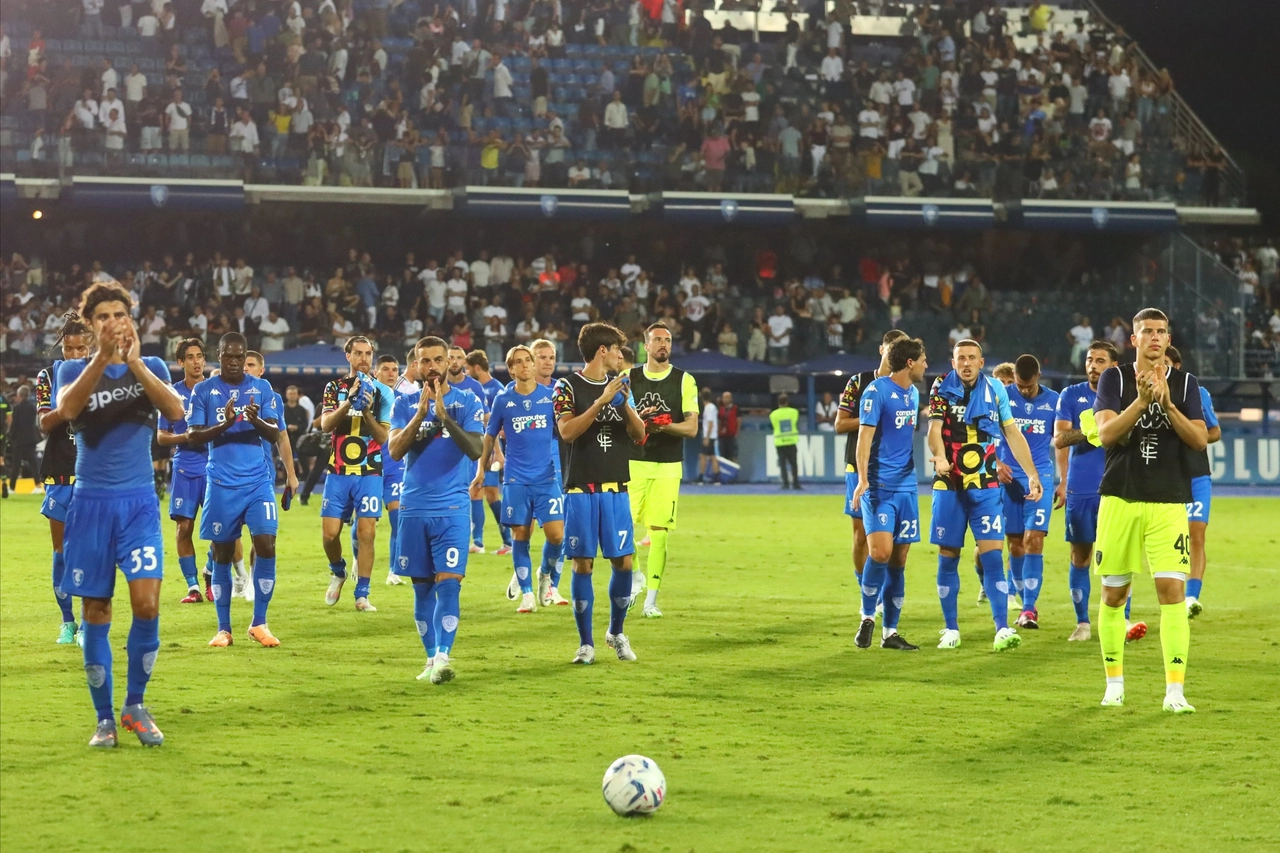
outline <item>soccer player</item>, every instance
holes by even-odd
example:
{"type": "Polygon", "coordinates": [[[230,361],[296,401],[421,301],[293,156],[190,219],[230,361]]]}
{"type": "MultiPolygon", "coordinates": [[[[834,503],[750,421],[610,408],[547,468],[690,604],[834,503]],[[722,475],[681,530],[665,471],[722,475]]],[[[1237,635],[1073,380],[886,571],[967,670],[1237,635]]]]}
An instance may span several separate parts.
{"type": "Polygon", "coordinates": [[[539,385],[534,378],[534,354],[528,346],[518,345],[507,353],[507,367],[515,383],[500,392],[494,399],[486,427],[480,464],[470,488],[472,496],[481,492],[500,433],[506,436],[507,450],[502,497],[503,523],[511,528],[514,566],[522,599],[517,613],[531,613],[537,608],[530,550],[531,526],[535,517],[541,525],[548,542],[557,549],[564,539],[564,497],[553,460],[557,453],[551,389],[539,385]]]}
{"type": "MultiPolygon", "coordinates": [[[[998,459],[1010,468],[1009,481],[1003,484],[1002,495],[1005,530],[1009,551],[1009,565],[1012,582],[1022,597],[1022,610],[1015,625],[1038,630],[1039,618],[1036,606],[1043,582],[1044,568],[1043,548],[1053,505],[1053,494],[1043,488],[1039,500],[1031,501],[1028,495],[1029,477],[1010,451],[1010,443],[1002,442],[998,450],[998,459]]],[[[1014,421],[1025,438],[1041,482],[1054,483],[1053,456],[1051,450],[1053,428],[1059,393],[1040,385],[1040,363],[1034,355],[1023,354],[1016,360],[1014,382],[1007,390],[1014,421]]]]}
{"type": "Polygon", "coordinates": [[[905,594],[905,566],[911,543],[919,541],[918,501],[913,448],[920,399],[915,383],[922,381],[927,364],[923,342],[905,337],[894,341],[888,347],[889,376],[873,380],[864,390],[860,404],[856,465],[858,481],[852,498],[860,504],[866,529],[869,555],[861,576],[862,618],[854,643],[862,649],[871,646],[877,603],[883,590],[884,615],[881,648],[910,651],[919,650],[898,633],[897,628],[905,594]]]}
{"type": "Polygon", "coordinates": [[[72,498],[75,478],[76,446],[72,427],[59,416],[56,405],[57,393],[57,374],[62,362],[87,359],[90,349],[89,329],[75,312],[67,313],[58,340],[63,358],[39,372],[36,382],[36,403],[40,429],[47,437],[39,473],[44,489],[41,513],[48,519],[53,549],[52,568],[52,583],[56,601],[61,612],[62,622],[56,642],[60,644],[83,643],[83,632],[78,629],[71,596],[61,591],[66,565],[64,557],[64,533],[67,514],[72,498]]]}
{"type": "Polygon", "coordinates": [[[699,396],[699,401],[702,413],[702,435],[700,451],[698,459],[698,477],[695,482],[700,485],[707,482],[706,475],[710,474],[712,483],[717,486],[721,484],[717,445],[719,430],[719,409],[712,399],[711,388],[703,388],[699,396]]]}
{"type": "MultiPolygon", "coordinates": [[[[545,537],[539,571],[539,600],[543,606],[566,606],[571,603],[558,592],[564,559],[563,552],[563,540],[555,546],[545,537]]],[[[555,344],[545,339],[536,339],[529,344],[534,356],[534,378],[539,386],[553,389],[557,355],[555,344]]],[[[556,440],[552,449],[552,460],[555,466],[556,480],[563,493],[563,479],[562,475],[565,446],[559,439],[558,424],[553,420],[553,430],[556,440]]]]}
{"type": "MultiPolygon", "coordinates": [[[[1199,600],[1206,566],[1205,541],[1209,521],[1212,492],[1211,468],[1206,448],[1204,452],[1193,454],[1191,464],[1193,478],[1191,482],[1192,500],[1187,506],[1190,543],[1190,575],[1187,581],[1186,598],[1188,617],[1194,619],[1204,610],[1199,600]]],[[[1209,392],[1200,385],[1201,402],[1207,433],[1207,443],[1212,444],[1221,440],[1221,430],[1209,392]]],[[[1179,351],[1170,345],[1166,351],[1166,360],[1172,367],[1181,369],[1182,361],[1179,351]]]]}
{"type": "Polygon", "coordinates": [[[79,314],[90,324],[99,349],[91,359],[63,361],[56,376],[58,414],[76,433],[77,454],[73,495],[65,524],[63,593],[83,599],[85,671],[98,722],[90,747],[115,747],[118,741],[113,704],[112,653],[109,636],[117,565],[127,575],[133,620],[126,645],[128,660],[127,690],[120,723],[145,745],[159,746],[164,737],[143,701],[159,647],[159,596],[163,570],[163,544],[158,501],[150,467],[139,462],[149,458],[155,412],[174,422],[183,416],[182,402],[170,384],[168,367],[162,359],[140,356],[140,338],[131,318],[132,299],[128,291],[115,280],[96,282],[83,292],[79,314]]]}
{"type": "Polygon", "coordinates": [[[1107,682],[1103,706],[1118,706],[1124,703],[1123,659],[1125,634],[1123,610],[1134,572],[1151,571],[1161,611],[1160,630],[1166,677],[1165,710],[1177,713],[1194,713],[1183,692],[1190,638],[1189,619],[1185,601],[1185,584],[1189,563],[1189,533],[1186,504],[1192,501],[1193,455],[1207,448],[1207,432],[1197,378],[1163,363],[1170,336],[1168,317],[1156,308],[1144,308],[1134,316],[1131,340],[1136,350],[1136,362],[1108,369],[1100,379],[1094,410],[1101,442],[1107,451],[1102,482],[1094,570],[1102,579],[1102,598],[1098,624],[1107,682]]]}
{"type": "Polygon", "coordinates": [[[1021,638],[1008,624],[1008,585],[1005,579],[1002,548],[1004,542],[1001,492],[996,469],[996,441],[1002,436],[1027,475],[1026,498],[1034,503],[1040,499],[1043,490],[1027,444],[1013,418],[1005,386],[981,373],[984,360],[981,345],[967,338],[954,344],[950,372],[934,381],[930,395],[928,444],[934,467],[931,543],[939,546],[938,589],[946,626],[938,648],[953,649],[960,645],[957,605],[959,586],[958,564],[968,529],[972,530],[983,569],[983,578],[996,630],[993,646],[998,652],[1020,646],[1021,638]]]}
{"type": "MultiPolygon", "coordinates": [[[[448,352],[448,364],[447,381],[451,387],[472,392],[484,404],[486,397],[484,390],[477,381],[470,376],[467,369],[467,352],[460,347],[450,346],[448,352]]],[[[484,553],[483,533],[485,522],[483,498],[471,499],[470,510],[472,543],[469,549],[470,553],[484,553]]],[[[508,598],[512,600],[515,596],[509,585],[508,598]]]]}
{"type": "MultiPolygon", "coordinates": [[[[383,507],[387,514],[390,528],[389,551],[389,566],[386,585],[400,585],[404,582],[395,572],[397,561],[397,541],[399,525],[400,496],[405,466],[403,460],[397,460],[384,453],[383,464],[383,507]]],[[[397,397],[406,392],[402,390],[399,362],[395,356],[385,354],[378,356],[374,374],[375,379],[384,385],[393,388],[397,397]]],[[[414,365],[416,359],[410,358],[410,369],[416,371],[414,365]]],[[[408,383],[416,390],[416,383],[408,383]]]]}
{"type": "Polygon", "coordinates": [[[370,376],[373,354],[371,342],[364,336],[349,337],[344,349],[350,368],[348,375],[329,382],[325,387],[322,405],[321,430],[333,433],[333,443],[321,510],[323,543],[332,576],[325,595],[325,603],[332,607],[339,600],[347,575],[347,565],[342,555],[341,537],[344,519],[352,519],[357,528],[358,554],[353,555],[357,564],[356,611],[377,612],[369,600],[377,521],[382,515],[383,457],[394,396],[392,390],[370,376]]]}
{"type": "Polygon", "coordinates": [[[1086,381],[1065,387],[1059,397],[1056,415],[1054,443],[1059,471],[1066,471],[1055,493],[1056,506],[1065,507],[1065,537],[1070,546],[1069,585],[1077,623],[1068,641],[1087,641],[1091,639],[1089,604],[1091,590],[1090,573],[1096,535],[1100,488],[1106,453],[1096,441],[1097,429],[1093,411],[1099,380],[1103,373],[1118,363],[1118,352],[1108,341],[1094,341],[1087,352],[1085,362],[1086,381]]]}
{"type": "Polygon", "coordinates": [[[274,490],[275,471],[270,448],[285,430],[279,397],[266,381],[246,373],[247,344],[244,336],[234,332],[223,335],[218,345],[220,373],[200,383],[193,389],[187,417],[187,433],[193,443],[209,445],[205,500],[200,525],[200,538],[213,543],[213,589],[218,629],[208,646],[221,648],[232,645],[231,604],[231,565],[242,528],[248,526],[256,556],[252,581],[255,585],[253,619],[247,635],[264,647],[277,647],[280,643],[267,626],[267,611],[273,595],[276,577],[275,544],[279,517],[274,490]]]}
{"type": "MultiPolygon", "coordinates": [[[[496,451],[492,456],[488,468],[484,471],[483,499],[488,505],[500,533],[502,544],[494,553],[500,557],[512,553],[511,534],[502,514],[503,470],[505,450],[505,437],[500,437],[496,451]]],[[[490,374],[488,356],[482,350],[474,350],[466,358],[468,376],[480,385],[487,416],[491,416],[495,398],[504,389],[504,385],[490,374]]]]}
{"type": "MultiPolygon", "coordinates": [[[[285,405],[284,400],[273,388],[275,407],[280,416],[279,435],[275,443],[275,449],[280,455],[281,466],[285,476],[284,499],[284,509],[288,510],[291,504],[291,497],[298,492],[298,482],[291,441],[284,418],[285,405]]],[[[246,353],[245,372],[252,377],[262,379],[265,373],[265,357],[259,352],[250,350],[246,353]]],[[[271,469],[274,485],[274,467],[271,443],[263,439],[264,451],[268,465],[271,469]]],[[[243,589],[245,601],[254,602],[254,584],[251,576],[243,589]]],[[[235,564],[243,565],[242,540],[238,538],[235,545],[235,564]]],[[[249,575],[253,572],[253,561],[257,554],[251,550],[251,563],[249,575]]]]}
{"type": "MultiPolygon", "coordinates": [[[[169,508],[170,519],[176,523],[176,549],[182,574],[189,589],[180,603],[198,603],[204,600],[201,594],[193,538],[195,519],[205,497],[208,448],[204,444],[191,444],[185,417],[174,421],[161,417],[158,423],[157,440],[161,446],[177,448],[172,463],[169,508]]],[[[188,408],[193,390],[204,378],[206,359],[201,339],[188,337],[179,343],[175,354],[183,370],[183,378],[172,385],[184,404],[184,410],[188,408]]],[[[241,563],[237,569],[234,595],[241,595],[247,578],[241,563]]]]}
{"type": "Polygon", "coordinates": [[[446,378],[447,344],[438,337],[429,336],[419,340],[416,351],[422,390],[399,396],[394,403],[388,451],[393,458],[405,460],[399,537],[397,574],[411,579],[414,592],[414,619],[427,656],[426,666],[417,679],[442,684],[456,677],[450,658],[458,628],[460,584],[467,571],[469,528],[468,487],[483,445],[484,408],[480,398],[471,392],[451,386],[446,378]]]}
{"type": "Polygon", "coordinates": [[[637,659],[623,630],[632,595],[633,529],[628,492],[630,448],[646,436],[646,427],[627,392],[624,375],[616,372],[622,365],[621,347],[627,338],[618,328],[604,322],[585,323],[578,336],[578,346],[586,363],[584,369],[556,381],[554,407],[562,442],[568,445],[565,462],[565,555],[573,561],[572,596],[580,646],[571,663],[589,665],[596,661],[591,617],[595,597],[591,578],[598,549],[612,564],[612,573],[609,585],[610,618],[605,640],[623,662],[637,659]]]}
{"type": "Polygon", "coordinates": [[[406,356],[406,366],[404,374],[399,376],[392,387],[397,394],[404,394],[413,393],[420,389],[417,369],[417,358],[414,350],[409,350],[406,356]]]}
{"type": "Polygon", "coordinates": [[[657,606],[657,598],[666,565],[669,532],[676,527],[680,484],[683,474],[683,441],[698,435],[698,389],[693,375],[670,364],[672,334],[664,323],[654,323],[645,332],[646,364],[629,370],[630,392],[645,426],[645,437],[631,453],[629,497],[630,506],[637,534],[645,533],[650,540],[650,550],[640,588],[648,587],[642,614],[646,618],[660,618],[662,613],[657,606]]]}
{"type": "Polygon", "coordinates": [[[854,501],[854,492],[858,485],[857,462],[857,448],[860,425],[859,416],[862,395],[875,379],[888,376],[891,372],[888,360],[889,347],[896,341],[909,336],[899,329],[891,329],[883,336],[879,351],[882,360],[876,370],[860,372],[851,377],[840,397],[834,427],[837,435],[846,434],[846,487],[845,514],[852,518],[853,544],[852,549],[854,570],[860,588],[863,570],[868,554],[867,538],[859,501],[854,501]]]}

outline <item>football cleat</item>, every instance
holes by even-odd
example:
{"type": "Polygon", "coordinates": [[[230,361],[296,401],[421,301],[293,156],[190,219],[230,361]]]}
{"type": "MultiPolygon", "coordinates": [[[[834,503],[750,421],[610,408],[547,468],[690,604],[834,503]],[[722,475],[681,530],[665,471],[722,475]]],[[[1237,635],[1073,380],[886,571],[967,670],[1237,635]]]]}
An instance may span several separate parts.
{"type": "Polygon", "coordinates": [[[58,636],[55,642],[58,644],[73,644],[75,641],[75,635],[77,631],[75,622],[63,622],[61,624],[58,636]]]}
{"type": "Polygon", "coordinates": [[[484,548],[482,544],[478,544],[473,542],[469,548],[469,554],[482,554],[486,553],[484,548]]]}
{"type": "Polygon", "coordinates": [[[1018,627],[1022,627],[1030,629],[1039,629],[1037,610],[1031,609],[1022,611],[1015,623],[1018,627]]]}
{"type": "Polygon", "coordinates": [[[984,588],[980,587],[979,591],[979,595],[976,603],[978,607],[988,602],[988,598],[984,588]]]}
{"type": "Polygon", "coordinates": [[[1180,696],[1172,697],[1166,696],[1163,702],[1163,710],[1178,714],[1188,714],[1195,713],[1196,709],[1188,703],[1184,697],[1180,696]]]}
{"type": "Polygon", "coordinates": [[[508,600],[513,601],[520,597],[520,587],[518,577],[514,570],[506,590],[506,595],[508,600]]]}
{"type": "Polygon", "coordinates": [[[211,574],[206,572],[203,576],[204,584],[204,593],[205,597],[208,602],[213,602],[214,598],[211,587],[211,574]]]}
{"type": "Polygon", "coordinates": [[[424,667],[423,671],[415,679],[421,681],[430,680],[432,670],[434,666],[434,659],[429,659],[424,667]]]}
{"type": "Polygon", "coordinates": [[[504,556],[512,554],[512,545],[504,544],[493,552],[494,555],[499,556],[504,556]]]}
{"type": "Polygon", "coordinates": [[[115,748],[118,744],[117,728],[114,719],[104,719],[98,721],[95,733],[87,745],[91,747],[100,748],[115,748]]]}
{"type": "Polygon", "coordinates": [[[252,571],[245,576],[243,588],[243,596],[245,601],[249,602],[253,602],[255,598],[255,585],[252,578],[252,571]]]}
{"type": "Polygon", "coordinates": [[[875,625],[874,619],[868,618],[864,618],[861,622],[855,638],[855,645],[860,648],[868,648],[870,647],[875,625]]]}
{"type": "Polygon", "coordinates": [[[264,647],[271,648],[280,646],[280,640],[273,635],[265,623],[258,626],[251,626],[248,630],[248,634],[249,638],[257,642],[264,647]]]}
{"type": "Polygon", "coordinates": [[[125,705],[121,713],[120,722],[123,728],[134,733],[142,744],[149,747],[162,745],[164,737],[155,722],[148,708],[140,704],[125,705]]]}
{"type": "Polygon", "coordinates": [[[1067,641],[1091,641],[1091,627],[1090,623],[1079,623],[1067,641]]]}
{"type": "Polygon", "coordinates": [[[1196,597],[1188,597],[1186,601],[1187,614],[1189,619],[1193,619],[1200,615],[1203,611],[1203,607],[1196,597]]]}
{"type": "Polygon", "coordinates": [[[593,646],[587,645],[583,645],[578,650],[571,662],[573,664],[589,665],[595,663],[595,651],[593,646]]]}
{"type": "Polygon", "coordinates": [[[76,630],[74,638],[76,645],[83,649],[84,645],[84,631],[82,626],[76,630]]]}
{"type": "Polygon", "coordinates": [[[1138,641],[1145,637],[1148,629],[1146,623],[1139,621],[1129,625],[1127,629],[1125,642],[1129,643],[1138,641]]]}
{"type": "Polygon", "coordinates": [[[550,597],[551,585],[550,575],[539,572],[537,600],[544,606],[552,606],[552,602],[550,597]]]}
{"type": "Polygon", "coordinates": [[[642,616],[649,619],[660,618],[664,615],[659,608],[655,605],[646,605],[642,612],[642,616]]]}
{"type": "Polygon", "coordinates": [[[949,629],[944,629],[940,631],[941,638],[937,648],[942,649],[954,649],[961,647],[961,638],[959,630],[949,629]]]}
{"type": "Polygon", "coordinates": [[[563,598],[558,591],[557,587],[552,586],[550,589],[549,601],[550,605],[561,606],[566,606],[571,604],[570,600],[563,598]]]}
{"type": "Polygon", "coordinates": [[[340,600],[341,594],[346,578],[335,576],[331,577],[325,596],[325,604],[329,606],[334,606],[340,600]]]}
{"type": "Polygon", "coordinates": [[[240,598],[245,596],[246,581],[244,577],[238,574],[233,576],[232,581],[232,598],[240,598]]]}
{"type": "Polygon", "coordinates": [[[386,580],[386,585],[402,585],[406,582],[401,577],[393,572],[388,572],[386,580]]]}
{"type": "Polygon", "coordinates": [[[614,649],[620,661],[634,661],[638,658],[631,647],[628,639],[625,634],[621,633],[615,635],[606,633],[605,638],[607,646],[614,649]]]}
{"type": "Polygon", "coordinates": [[[1125,696],[1123,683],[1115,682],[1108,682],[1104,696],[1100,704],[1105,707],[1118,707],[1123,706],[1125,696]]]}
{"type": "Polygon", "coordinates": [[[451,664],[447,654],[438,654],[431,669],[430,680],[432,684],[441,684],[449,682],[455,678],[456,673],[451,664]]]}
{"type": "Polygon", "coordinates": [[[645,536],[639,543],[639,547],[651,547],[651,536],[645,536]]]}
{"type": "Polygon", "coordinates": [[[180,600],[181,605],[182,604],[202,603],[204,600],[203,596],[198,586],[196,587],[191,587],[185,597],[180,600]]]}
{"type": "Polygon", "coordinates": [[[230,632],[220,630],[211,641],[209,641],[208,646],[218,648],[223,648],[233,645],[233,638],[230,632]]]}
{"type": "Polygon", "coordinates": [[[519,613],[531,613],[536,611],[537,605],[533,592],[523,593],[521,603],[516,612],[519,613]]]}
{"type": "Polygon", "coordinates": [[[369,602],[368,597],[362,597],[355,600],[355,608],[357,611],[368,612],[377,612],[377,608],[369,602]]]}
{"type": "Polygon", "coordinates": [[[994,651],[1003,651],[1018,648],[1021,644],[1021,638],[1013,628],[1006,627],[1001,629],[996,633],[993,645],[994,651]]]}
{"type": "Polygon", "coordinates": [[[882,638],[881,648],[888,649],[908,651],[920,650],[918,646],[910,643],[895,631],[887,637],[882,638]]]}

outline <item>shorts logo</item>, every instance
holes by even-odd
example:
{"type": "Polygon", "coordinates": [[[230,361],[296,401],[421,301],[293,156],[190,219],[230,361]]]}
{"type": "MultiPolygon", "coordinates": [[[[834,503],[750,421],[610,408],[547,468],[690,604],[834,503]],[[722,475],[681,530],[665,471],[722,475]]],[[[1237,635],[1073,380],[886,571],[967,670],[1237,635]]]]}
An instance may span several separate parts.
{"type": "Polygon", "coordinates": [[[946,531],[944,527],[939,526],[935,528],[936,536],[941,539],[945,537],[946,531]]]}
{"type": "Polygon", "coordinates": [[[222,529],[222,524],[217,522],[212,524],[213,533],[220,534],[222,529]]]}
{"type": "Polygon", "coordinates": [[[142,665],[144,670],[147,674],[151,674],[159,651],[153,651],[144,654],[142,660],[142,665]]]}
{"type": "Polygon", "coordinates": [[[571,549],[577,549],[579,542],[579,537],[573,536],[569,538],[569,545],[571,549]]]}
{"type": "Polygon", "coordinates": [[[268,578],[263,578],[258,580],[258,586],[261,594],[268,595],[273,591],[275,580],[268,578]]]}
{"type": "Polygon", "coordinates": [[[399,557],[399,566],[403,569],[407,568],[408,562],[408,557],[403,555],[399,557]]]}
{"type": "Polygon", "coordinates": [[[458,617],[451,615],[446,615],[441,620],[441,626],[444,631],[449,632],[455,632],[458,626],[458,617]]]}
{"type": "Polygon", "coordinates": [[[506,514],[509,519],[513,516],[513,507],[507,505],[506,510],[506,514]]]}
{"type": "Polygon", "coordinates": [[[92,688],[99,688],[104,685],[106,678],[106,670],[104,666],[95,664],[93,665],[86,665],[85,669],[88,684],[92,688]]]}
{"type": "Polygon", "coordinates": [[[1095,564],[1101,566],[1103,559],[1103,553],[1100,549],[1095,552],[1095,564]]]}
{"type": "Polygon", "coordinates": [[[84,571],[81,569],[74,569],[72,573],[73,586],[78,587],[82,585],[84,578],[84,571]]]}
{"type": "Polygon", "coordinates": [[[175,508],[181,508],[184,499],[179,497],[174,499],[175,508]]]}

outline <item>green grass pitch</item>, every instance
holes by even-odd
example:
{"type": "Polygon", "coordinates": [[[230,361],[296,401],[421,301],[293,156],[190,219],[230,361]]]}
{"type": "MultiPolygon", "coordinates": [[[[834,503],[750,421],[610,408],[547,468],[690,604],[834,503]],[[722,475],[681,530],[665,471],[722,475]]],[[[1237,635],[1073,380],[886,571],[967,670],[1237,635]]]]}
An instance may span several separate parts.
{"type": "MultiPolygon", "coordinates": [[[[384,587],[384,558],[374,571],[376,615],[354,612],[349,585],[338,607],[322,605],[327,573],[320,547],[317,502],[282,515],[278,589],[270,622],[284,646],[266,651],[244,638],[252,605],[235,603],[235,647],[207,649],[215,628],[213,605],[182,606],[170,524],[159,659],[147,698],[167,739],[162,749],[145,750],[126,732],[114,753],[87,749],[93,722],[79,648],[54,645],[59,620],[49,587],[49,538],[35,498],[10,498],[0,508],[0,848],[17,851],[361,850],[380,851],[729,851],[1280,850],[1280,500],[1215,500],[1203,616],[1194,622],[1187,694],[1200,713],[1179,719],[1163,713],[1157,606],[1149,584],[1137,588],[1134,615],[1151,623],[1151,635],[1127,651],[1127,707],[1102,710],[1103,675],[1097,643],[1073,644],[1061,515],[1050,532],[1040,629],[1014,653],[992,653],[989,611],[977,606],[973,570],[962,570],[962,650],[934,650],[941,617],[935,591],[936,550],[923,544],[912,550],[902,632],[924,648],[913,654],[854,649],[856,594],[840,497],[711,495],[686,488],[662,597],[666,619],[628,622],[639,662],[621,665],[602,644],[596,667],[570,667],[577,640],[568,606],[519,617],[503,594],[510,572],[509,558],[473,557],[463,592],[456,681],[441,687],[414,680],[424,664],[407,587],[384,587]],[[618,819],[600,798],[600,780],[610,760],[633,751],[655,758],[668,777],[669,799],[651,819],[618,819]]],[[[117,704],[124,696],[126,603],[113,628],[117,704]]],[[[597,639],[605,633],[604,577],[597,579],[597,639]]]]}

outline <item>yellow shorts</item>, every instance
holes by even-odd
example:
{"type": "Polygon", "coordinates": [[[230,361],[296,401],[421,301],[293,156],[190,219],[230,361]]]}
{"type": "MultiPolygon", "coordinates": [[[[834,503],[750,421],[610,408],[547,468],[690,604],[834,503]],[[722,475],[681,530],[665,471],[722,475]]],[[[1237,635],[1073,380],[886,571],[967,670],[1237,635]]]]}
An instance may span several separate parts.
{"type": "Polygon", "coordinates": [[[1101,499],[1097,523],[1094,562],[1094,575],[1120,575],[1148,571],[1152,574],[1163,573],[1187,573],[1189,569],[1189,530],[1184,504],[1127,501],[1119,497],[1103,495],[1101,499]]]}
{"type": "Polygon", "coordinates": [[[640,478],[631,480],[628,487],[630,497],[633,521],[636,526],[653,527],[672,529],[676,528],[679,491],[681,481],[677,478],[640,478]]]}

